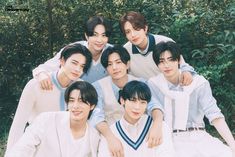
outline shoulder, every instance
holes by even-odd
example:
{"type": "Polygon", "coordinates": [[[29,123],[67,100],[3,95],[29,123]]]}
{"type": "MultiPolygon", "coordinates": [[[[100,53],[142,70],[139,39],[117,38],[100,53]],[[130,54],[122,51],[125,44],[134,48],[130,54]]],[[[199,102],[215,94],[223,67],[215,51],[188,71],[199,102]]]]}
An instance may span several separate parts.
{"type": "Polygon", "coordinates": [[[156,43],[156,44],[163,41],[165,42],[169,41],[173,41],[174,40],[170,38],[162,35],[153,35],[155,39],[156,43]]]}

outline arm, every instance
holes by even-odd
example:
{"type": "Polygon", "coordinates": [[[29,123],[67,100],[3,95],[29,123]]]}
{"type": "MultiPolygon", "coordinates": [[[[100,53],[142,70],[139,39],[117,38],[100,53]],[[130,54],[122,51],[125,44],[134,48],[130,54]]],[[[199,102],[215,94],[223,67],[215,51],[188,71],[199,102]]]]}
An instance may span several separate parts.
{"type": "Polygon", "coordinates": [[[147,139],[148,143],[148,147],[150,147],[151,148],[161,144],[162,142],[162,130],[163,112],[163,107],[159,101],[157,100],[161,100],[155,97],[155,93],[156,94],[151,88],[153,88],[153,86],[149,81],[147,82],[146,82],[150,88],[152,96],[151,100],[148,105],[147,110],[149,115],[151,115],[153,119],[153,123],[150,129],[147,139]]]}
{"type": "Polygon", "coordinates": [[[44,114],[41,114],[35,119],[34,123],[33,123],[27,128],[25,133],[24,134],[10,150],[9,148],[6,152],[5,157],[32,157],[34,156],[38,146],[40,145],[44,133],[44,129],[46,128],[45,122],[46,124],[47,119],[45,119],[45,116],[41,116],[44,114]]]}
{"type": "Polygon", "coordinates": [[[233,153],[234,156],[235,154],[235,142],[234,137],[233,137],[231,132],[224,118],[216,118],[216,119],[212,121],[212,123],[215,127],[218,132],[230,147],[233,153]]]}
{"type": "Polygon", "coordinates": [[[26,124],[32,111],[33,107],[36,102],[36,94],[34,89],[37,83],[35,79],[31,79],[26,85],[24,89],[20,98],[19,102],[10,130],[7,143],[7,149],[9,149],[17,142],[19,138],[23,135],[26,124]]]}
{"type": "Polygon", "coordinates": [[[93,85],[97,91],[98,95],[98,103],[95,108],[91,117],[91,124],[94,126],[96,126],[97,130],[104,136],[108,144],[109,149],[113,156],[116,157],[123,157],[123,149],[121,143],[114,135],[110,129],[107,123],[106,121],[105,123],[105,115],[103,97],[103,93],[101,88],[98,82],[97,81],[93,83],[93,85]]]}
{"type": "Polygon", "coordinates": [[[60,65],[60,59],[61,51],[64,49],[61,49],[54,57],[42,64],[41,64],[33,70],[33,74],[34,78],[36,78],[40,83],[41,88],[44,90],[52,90],[53,86],[50,76],[50,73],[59,69],[60,65]]]}
{"type": "Polygon", "coordinates": [[[235,155],[235,142],[230,130],[228,127],[223,115],[218,107],[216,103],[216,101],[212,95],[211,87],[210,86],[209,82],[207,82],[203,84],[198,90],[200,90],[199,93],[198,101],[200,104],[200,106],[203,110],[210,123],[215,126],[215,127],[218,132],[230,147],[232,149],[234,157],[235,155]]]}
{"type": "Polygon", "coordinates": [[[180,59],[180,68],[182,72],[180,78],[180,82],[181,84],[186,86],[190,84],[191,84],[191,83],[193,79],[193,77],[192,76],[196,74],[196,73],[193,67],[186,63],[184,60],[183,56],[181,54],[180,59]]]}

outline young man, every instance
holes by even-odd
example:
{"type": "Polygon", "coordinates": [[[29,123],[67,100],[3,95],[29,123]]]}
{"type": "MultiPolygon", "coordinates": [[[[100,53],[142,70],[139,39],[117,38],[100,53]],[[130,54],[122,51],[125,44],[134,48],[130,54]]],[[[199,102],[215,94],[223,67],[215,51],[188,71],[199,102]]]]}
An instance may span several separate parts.
{"type": "Polygon", "coordinates": [[[232,157],[232,150],[235,154],[235,141],[226,123],[223,115],[218,107],[212,94],[209,82],[202,76],[198,75],[194,75],[192,83],[188,86],[181,86],[179,83],[179,78],[181,72],[179,68],[181,51],[175,42],[161,42],[156,47],[153,53],[153,59],[156,64],[162,73],[163,74],[150,78],[149,82],[148,82],[152,90],[152,94],[164,105],[165,120],[172,129],[173,133],[173,142],[178,156],[183,157],[194,157],[198,156],[203,157],[232,157]],[[216,138],[213,137],[205,131],[205,125],[203,119],[205,115],[209,120],[210,124],[212,124],[230,147],[228,147],[216,138]]]}
{"type": "MultiPolygon", "coordinates": [[[[115,46],[111,47],[104,51],[101,57],[101,63],[110,75],[93,83],[98,93],[99,99],[98,104],[93,113],[91,121],[101,133],[108,141],[109,147],[114,156],[123,156],[123,150],[121,145],[119,141],[113,134],[110,130],[109,126],[121,118],[124,112],[123,108],[122,108],[118,102],[119,90],[123,88],[127,82],[134,80],[140,80],[144,81],[143,79],[137,78],[133,76],[128,74],[127,72],[129,68],[130,60],[130,56],[126,49],[121,46],[115,46]]],[[[157,146],[161,141],[161,128],[162,116],[161,109],[157,108],[161,105],[155,100],[151,100],[147,108],[148,114],[153,116],[153,124],[150,129],[150,132],[148,140],[149,147],[157,146]]]]}
{"type": "Polygon", "coordinates": [[[27,128],[25,133],[19,140],[5,155],[5,157],[60,157],[64,156],[69,157],[97,157],[97,152],[99,139],[99,135],[97,131],[87,123],[87,120],[90,116],[93,109],[97,103],[98,99],[97,93],[92,85],[84,81],[77,81],[67,88],[65,94],[65,100],[68,105],[69,112],[46,112],[39,115],[31,125],[27,128]]]}
{"type": "MultiPolygon", "coordinates": [[[[130,67],[130,71],[134,76],[141,77],[147,79],[151,78],[150,77],[158,75],[160,72],[159,70],[152,59],[152,53],[154,46],[158,43],[162,41],[173,41],[172,39],[161,35],[155,35],[148,33],[148,25],[146,20],[143,15],[137,12],[131,11],[125,14],[121,17],[119,22],[121,31],[125,35],[128,40],[128,42],[123,46],[126,48],[129,53],[131,57],[130,67]]],[[[182,56],[181,57],[181,63],[180,65],[183,72],[181,78],[181,83],[184,85],[188,85],[192,82],[192,77],[191,73],[194,74],[195,72],[193,68],[186,63],[185,62],[182,56]]]]}
{"type": "MultiPolygon", "coordinates": [[[[140,157],[174,157],[174,152],[170,130],[164,122],[162,129],[163,135],[163,143],[158,146],[159,147],[149,148],[146,139],[147,135],[152,124],[152,118],[145,113],[147,106],[150,101],[151,97],[151,93],[149,88],[144,82],[136,81],[131,81],[126,84],[123,89],[120,93],[120,100],[121,104],[124,109],[124,114],[120,120],[113,124],[110,127],[115,136],[120,140],[123,146],[125,156],[140,157]]],[[[98,157],[110,157],[112,156],[109,152],[107,148],[107,143],[105,139],[106,138],[102,138],[99,146],[98,157]]]]}
{"type": "Polygon", "coordinates": [[[11,148],[16,141],[22,136],[27,123],[30,124],[39,113],[47,111],[62,111],[66,109],[66,106],[64,100],[64,94],[65,90],[72,82],[80,79],[79,77],[84,73],[86,73],[90,67],[92,58],[90,53],[85,47],[80,44],[73,44],[65,47],[61,53],[60,60],[60,64],[61,66],[59,70],[51,74],[50,78],[54,87],[52,90],[48,91],[42,90],[39,83],[36,79],[31,79],[26,85],[23,91],[17,108],[9,134],[7,145],[7,149],[11,148]]]}
{"type": "MultiPolygon", "coordinates": [[[[79,43],[87,47],[87,49],[91,52],[92,56],[92,63],[91,67],[86,74],[82,75],[81,79],[82,79],[91,83],[108,75],[107,74],[107,73],[103,67],[100,63],[100,57],[103,51],[104,50],[111,45],[107,43],[108,39],[111,34],[111,24],[105,18],[98,16],[94,16],[87,21],[85,27],[85,35],[86,41],[78,41],[74,43],[79,43]]],[[[49,76],[49,73],[55,71],[60,68],[59,67],[59,58],[60,54],[63,49],[61,49],[59,53],[57,53],[55,57],[38,66],[38,67],[33,70],[33,76],[40,82],[42,89],[51,90],[53,87],[52,82],[49,76]]]]}

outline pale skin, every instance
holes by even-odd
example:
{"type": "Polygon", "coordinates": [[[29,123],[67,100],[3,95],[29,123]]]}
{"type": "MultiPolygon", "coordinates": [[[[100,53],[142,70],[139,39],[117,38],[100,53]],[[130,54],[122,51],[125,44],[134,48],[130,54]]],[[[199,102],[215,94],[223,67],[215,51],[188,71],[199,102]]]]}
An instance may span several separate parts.
{"type": "MultiPolygon", "coordinates": [[[[128,20],[124,25],[124,29],[126,37],[132,44],[138,47],[142,51],[146,49],[148,45],[147,32],[148,34],[148,26],[146,25],[144,29],[142,28],[138,30],[134,29],[134,28],[130,22],[128,20]]],[[[190,72],[185,71],[181,73],[180,80],[180,84],[184,86],[191,84],[192,80],[192,76],[190,72]]],[[[183,58],[181,55],[181,59],[183,62],[183,58]]]]}
{"type": "MultiPolygon", "coordinates": [[[[114,53],[109,56],[108,60],[108,66],[106,69],[109,74],[112,78],[113,83],[119,87],[121,89],[123,88],[128,81],[127,70],[129,67],[130,63],[125,64],[121,61],[120,56],[116,53],[114,53]]],[[[96,126],[97,130],[106,138],[110,152],[113,157],[124,157],[123,147],[120,141],[115,136],[110,129],[107,123],[107,122],[104,121],[99,123],[96,126]]],[[[153,124],[150,129],[147,139],[148,145],[151,148],[156,146],[162,143],[162,124],[163,116],[162,112],[158,109],[154,109],[152,112],[153,124]]]]}
{"type": "MultiPolygon", "coordinates": [[[[94,28],[94,32],[93,36],[88,36],[85,34],[86,39],[88,43],[88,48],[92,55],[92,59],[95,61],[97,61],[99,58],[101,54],[103,49],[107,43],[108,42],[108,38],[105,33],[105,28],[104,26],[99,24],[94,28]]],[[[45,71],[38,74],[37,79],[40,83],[41,88],[44,90],[51,90],[53,89],[53,85],[51,79],[50,80],[50,75],[45,71]]]]}
{"type": "MultiPolygon", "coordinates": [[[[160,57],[160,63],[158,66],[160,70],[161,70],[165,77],[168,81],[174,84],[178,84],[179,83],[179,79],[178,79],[180,74],[178,68],[179,61],[174,61],[173,62],[171,53],[168,51],[166,51],[162,53],[160,57]]],[[[228,144],[232,151],[233,155],[233,157],[235,157],[235,141],[229,128],[224,118],[217,118],[212,121],[212,125],[215,126],[215,127],[218,132],[226,142],[228,144]]]]}

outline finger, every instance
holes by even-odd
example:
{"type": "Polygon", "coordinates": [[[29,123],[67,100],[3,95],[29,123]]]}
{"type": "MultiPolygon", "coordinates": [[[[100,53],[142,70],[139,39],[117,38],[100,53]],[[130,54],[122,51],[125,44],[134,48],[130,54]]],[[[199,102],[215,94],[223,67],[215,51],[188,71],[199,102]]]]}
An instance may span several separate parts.
{"type": "Polygon", "coordinates": [[[180,85],[183,85],[184,79],[184,75],[181,74],[179,79],[180,85]]]}

